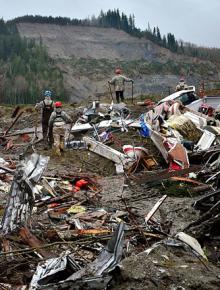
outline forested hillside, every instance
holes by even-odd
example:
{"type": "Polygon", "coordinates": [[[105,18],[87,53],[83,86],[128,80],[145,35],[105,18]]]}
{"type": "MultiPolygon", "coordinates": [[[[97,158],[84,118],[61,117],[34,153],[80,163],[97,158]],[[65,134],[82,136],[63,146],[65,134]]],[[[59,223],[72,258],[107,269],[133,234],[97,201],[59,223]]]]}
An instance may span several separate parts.
{"type": "Polygon", "coordinates": [[[22,39],[16,31],[16,26],[12,25],[8,25],[2,20],[0,20],[0,98],[1,102],[10,104],[15,103],[34,103],[41,95],[42,90],[48,87],[55,91],[58,94],[65,97],[65,92],[63,84],[63,77],[61,72],[54,64],[53,60],[48,55],[46,50],[41,43],[37,45],[33,39],[22,39]]]}

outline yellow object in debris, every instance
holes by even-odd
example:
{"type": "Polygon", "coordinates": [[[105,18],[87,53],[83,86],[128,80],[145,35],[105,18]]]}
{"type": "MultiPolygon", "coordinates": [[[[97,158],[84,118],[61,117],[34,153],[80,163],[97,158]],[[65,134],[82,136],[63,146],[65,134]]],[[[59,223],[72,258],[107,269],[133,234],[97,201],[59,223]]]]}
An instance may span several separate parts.
{"type": "Polygon", "coordinates": [[[121,219],[122,218],[117,217],[116,218],[117,223],[125,222],[121,219]]]}
{"type": "Polygon", "coordinates": [[[63,151],[65,147],[64,142],[65,141],[61,141],[60,144],[60,150],[63,151]]]}
{"type": "Polygon", "coordinates": [[[172,115],[167,122],[168,125],[172,128],[178,131],[183,137],[184,138],[191,141],[198,142],[202,135],[202,133],[190,119],[184,115],[178,116],[172,115]]]}
{"type": "Polygon", "coordinates": [[[77,230],[78,235],[91,235],[106,234],[110,233],[112,232],[108,229],[79,229],[81,230],[77,230]]]}
{"type": "Polygon", "coordinates": [[[61,156],[61,153],[59,148],[55,147],[52,149],[52,155],[55,156],[61,156]]]}
{"type": "Polygon", "coordinates": [[[72,214],[84,212],[86,211],[86,208],[82,206],[78,205],[74,205],[70,207],[67,211],[67,213],[72,213],[72,214]]]}

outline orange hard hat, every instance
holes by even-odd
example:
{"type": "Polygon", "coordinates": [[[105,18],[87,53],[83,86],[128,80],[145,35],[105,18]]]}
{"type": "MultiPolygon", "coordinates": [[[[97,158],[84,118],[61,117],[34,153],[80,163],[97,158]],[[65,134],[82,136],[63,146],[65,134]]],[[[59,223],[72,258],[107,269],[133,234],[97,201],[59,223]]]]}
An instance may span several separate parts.
{"type": "Polygon", "coordinates": [[[60,101],[56,101],[58,102],[55,102],[55,107],[57,108],[62,107],[62,103],[60,101]]]}
{"type": "Polygon", "coordinates": [[[121,72],[122,72],[120,68],[116,68],[115,71],[116,74],[121,74],[121,72]]]}

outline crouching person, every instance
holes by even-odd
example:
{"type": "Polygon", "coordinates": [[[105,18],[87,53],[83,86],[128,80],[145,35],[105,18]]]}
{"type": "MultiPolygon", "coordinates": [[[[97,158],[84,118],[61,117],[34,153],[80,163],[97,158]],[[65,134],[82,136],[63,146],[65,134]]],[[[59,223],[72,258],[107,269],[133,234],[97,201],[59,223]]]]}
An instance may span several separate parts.
{"type": "Polygon", "coordinates": [[[56,101],[58,102],[55,102],[55,109],[53,113],[51,115],[49,121],[49,129],[51,133],[52,131],[53,141],[53,150],[56,156],[61,156],[61,151],[65,150],[64,149],[65,135],[66,129],[66,125],[67,123],[71,123],[71,119],[69,115],[64,111],[62,109],[62,104],[60,101],[56,101]]]}

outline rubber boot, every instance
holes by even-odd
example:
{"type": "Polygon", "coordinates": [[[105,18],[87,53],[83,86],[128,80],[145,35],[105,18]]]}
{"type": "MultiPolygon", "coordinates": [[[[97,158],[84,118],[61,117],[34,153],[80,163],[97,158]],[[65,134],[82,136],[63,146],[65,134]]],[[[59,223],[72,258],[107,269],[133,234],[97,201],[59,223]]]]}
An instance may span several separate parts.
{"type": "Polygon", "coordinates": [[[52,151],[52,155],[55,156],[59,156],[60,158],[61,154],[60,149],[56,147],[53,147],[52,151]]]}
{"type": "Polygon", "coordinates": [[[49,145],[47,139],[43,141],[43,150],[48,150],[49,149],[49,145]]]}
{"type": "Polygon", "coordinates": [[[61,156],[60,148],[55,148],[55,155],[57,156],[61,156]]]}
{"type": "Polygon", "coordinates": [[[64,140],[61,140],[60,145],[60,150],[63,151],[64,151],[65,145],[64,144],[64,140]]]}

